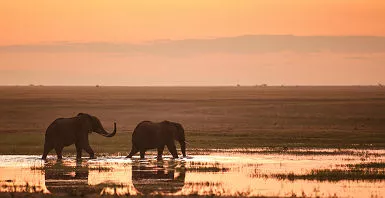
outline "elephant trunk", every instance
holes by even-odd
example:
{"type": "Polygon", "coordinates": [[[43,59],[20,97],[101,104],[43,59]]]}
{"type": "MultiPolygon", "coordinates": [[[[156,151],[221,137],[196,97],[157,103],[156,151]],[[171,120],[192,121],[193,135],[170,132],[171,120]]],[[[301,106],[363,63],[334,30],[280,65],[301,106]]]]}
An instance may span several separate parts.
{"type": "Polygon", "coordinates": [[[186,157],[186,142],[185,141],[181,141],[179,142],[180,144],[183,157],[186,157]]]}
{"type": "Polygon", "coordinates": [[[107,137],[113,137],[116,133],[116,122],[114,122],[114,129],[112,133],[108,133],[101,125],[101,132],[99,132],[99,134],[104,136],[107,137]]]}

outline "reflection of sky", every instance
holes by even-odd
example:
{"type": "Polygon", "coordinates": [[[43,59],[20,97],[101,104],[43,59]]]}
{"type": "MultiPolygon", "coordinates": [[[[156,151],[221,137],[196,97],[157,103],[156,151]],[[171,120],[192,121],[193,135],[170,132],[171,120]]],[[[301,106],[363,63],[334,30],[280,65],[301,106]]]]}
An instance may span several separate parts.
{"type": "MultiPolygon", "coordinates": [[[[175,169],[174,179],[179,176],[182,163],[187,170],[182,190],[178,191],[174,195],[193,194],[242,195],[241,193],[248,195],[281,196],[291,196],[293,192],[298,196],[320,196],[366,197],[385,194],[385,182],[351,181],[326,182],[299,180],[291,181],[252,176],[260,174],[289,173],[305,173],[315,168],[335,168],[341,164],[361,163],[361,156],[349,155],[326,155],[316,156],[312,155],[302,156],[271,154],[252,154],[248,155],[236,154],[219,155],[215,153],[211,155],[198,155],[183,161],[178,160],[174,162],[170,161],[166,158],[163,164],[166,170],[175,169]],[[199,171],[201,167],[211,167],[226,168],[226,171],[213,172],[199,171]]],[[[109,157],[86,161],[83,161],[82,165],[88,173],[88,186],[100,186],[101,193],[111,194],[115,192],[119,194],[129,194],[134,195],[138,192],[133,184],[132,173],[133,166],[155,167],[144,170],[155,174],[158,169],[156,160],[152,158],[142,162],[132,161],[123,157],[109,157]],[[108,168],[103,170],[97,168],[108,168]]],[[[38,160],[38,156],[0,156],[0,191],[5,192],[15,189],[4,186],[23,185],[27,183],[31,186],[36,186],[38,191],[48,192],[45,180],[45,174],[41,167],[43,165],[42,161],[38,160]]],[[[75,159],[65,159],[63,163],[67,168],[76,166],[75,159]]],[[[154,178],[149,178],[141,182],[142,188],[148,180],[148,188],[155,182],[154,178]]],[[[368,158],[365,162],[374,161],[383,161],[383,157],[368,158]]],[[[24,188],[17,188],[21,192],[24,188]]]]}

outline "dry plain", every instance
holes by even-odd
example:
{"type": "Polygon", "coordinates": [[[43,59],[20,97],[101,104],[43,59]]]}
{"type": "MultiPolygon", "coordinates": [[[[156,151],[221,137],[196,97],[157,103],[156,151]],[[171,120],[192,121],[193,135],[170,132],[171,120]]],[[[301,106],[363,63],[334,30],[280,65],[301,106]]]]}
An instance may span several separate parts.
{"type": "MultiPolygon", "coordinates": [[[[47,127],[53,120],[59,117],[71,117],[80,112],[84,112],[97,116],[102,122],[106,129],[111,130],[115,120],[119,131],[114,138],[105,138],[94,134],[90,134],[91,144],[97,153],[120,154],[124,155],[129,152],[131,133],[137,123],[143,120],[161,121],[168,120],[182,123],[186,131],[186,135],[190,149],[255,148],[262,147],[281,148],[385,148],[385,88],[373,86],[326,87],[166,87],[89,87],[4,86],[0,88],[0,154],[40,154],[42,149],[44,134],[47,127]]],[[[74,151],[72,147],[65,149],[65,153],[74,151]]]]}

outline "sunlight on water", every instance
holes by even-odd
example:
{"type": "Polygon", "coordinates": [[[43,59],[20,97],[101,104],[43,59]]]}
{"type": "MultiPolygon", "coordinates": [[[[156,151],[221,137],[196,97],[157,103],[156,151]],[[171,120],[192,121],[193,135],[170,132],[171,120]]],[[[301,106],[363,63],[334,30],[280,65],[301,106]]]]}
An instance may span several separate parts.
{"type": "Polygon", "coordinates": [[[45,193],[78,195],[87,194],[104,194],[133,195],[140,194],[189,195],[256,196],[316,196],[327,197],[331,196],[344,197],[368,197],[375,196],[380,197],[385,195],[385,178],[383,180],[384,168],[380,167],[378,179],[352,179],[343,177],[339,179],[331,180],[295,178],[287,179],[277,177],[273,175],[307,174],[313,170],[330,169],[344,170],[344,165],[373,162],[384,162],[383,155],[366,156],[350,154],[328,155],[306,155],[246,153],[216,151],[208,155],[195,155],[185,159],[172,160],[166,156],[163,161],[157,161],[153,156],[141,161],[137,157],[132,160],[121,157],[102,157],[90,160],[85,158],[79,163],[73,158],[66,158],[61,162],[56,162],[55,157],[51,155],[47,162],[41,161],[38,156],[6,155],[0,156],[0,192],[41,192],[45,193]]]}

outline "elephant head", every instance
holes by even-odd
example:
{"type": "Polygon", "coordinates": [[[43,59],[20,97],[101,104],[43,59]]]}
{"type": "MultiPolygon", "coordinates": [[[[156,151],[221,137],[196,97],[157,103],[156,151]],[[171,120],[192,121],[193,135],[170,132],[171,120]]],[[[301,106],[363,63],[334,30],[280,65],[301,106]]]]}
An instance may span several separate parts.
{"type": "Polygon", "coordinates": [[[112,133],[109,133],[105,130],[100,121],[97,117],[89,115],[90,114],[80,113],[77,115],[82,121],[82,123],[84,127],[86,127],[89,132],[95,132],[106,137],[113,137],[116,133],[116,124],[114,121],[114,129],[112,133]]]}
{"type": "Polygon", "coordinates": [[[181,149],[183,156],[184,157],[186,157],[186,147],[185,134],[184,129],[181,124],[173,122],[173,124],[176,128],[177,129],[174,133],[174,139],[180,143],[181,149]]]}

